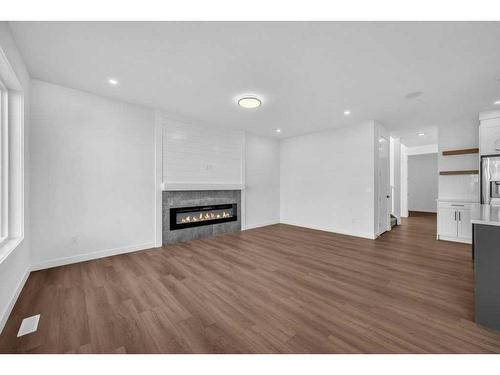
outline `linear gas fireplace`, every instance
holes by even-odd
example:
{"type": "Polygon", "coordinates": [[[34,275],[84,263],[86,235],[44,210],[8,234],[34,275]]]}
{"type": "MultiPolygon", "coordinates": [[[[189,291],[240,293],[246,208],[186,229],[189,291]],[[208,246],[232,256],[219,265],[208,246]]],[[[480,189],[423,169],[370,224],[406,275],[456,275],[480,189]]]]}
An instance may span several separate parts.
{"type": "Polygon", "coordinates": [[[241,230],[241,190],[175,190],[171,191],[163,191],[162,234],[162,245],[169,245],[181,242],[206,238],[223,234],[236,233],[241,230]]]}
{"type": "Polygon", "coordinates": [[[238,219],[237,214],[237,204],[220,204],[216,205],[212,205],[188,207],[170,208],[170,230],[175,230],[187,228],[221,223],[235,221],[238,219]]]}

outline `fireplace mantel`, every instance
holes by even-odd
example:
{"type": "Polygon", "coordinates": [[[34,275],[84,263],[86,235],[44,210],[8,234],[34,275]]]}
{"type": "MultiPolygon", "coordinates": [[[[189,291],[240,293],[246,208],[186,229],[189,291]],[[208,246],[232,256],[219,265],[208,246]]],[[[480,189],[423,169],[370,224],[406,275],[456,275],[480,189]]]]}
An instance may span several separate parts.
{"type": "Polygon", "coordinates": [[[242,184],[213,184],[207,183],[209,184],[201,183],[162,183],[163,191],[193,191],[216,190],[244,190],[245,186],[242,184]]]}

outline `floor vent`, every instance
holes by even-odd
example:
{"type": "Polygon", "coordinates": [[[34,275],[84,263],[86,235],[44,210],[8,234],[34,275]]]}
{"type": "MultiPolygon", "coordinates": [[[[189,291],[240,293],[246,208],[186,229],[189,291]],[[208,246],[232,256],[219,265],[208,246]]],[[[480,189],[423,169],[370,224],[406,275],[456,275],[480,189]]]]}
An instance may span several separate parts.
{"type": "Polygon", "coordinates": [[[37,330],[40,317],[40,314],[23,319],[19,330],[17,336],[18,337],[34,332],[37,330]]]}

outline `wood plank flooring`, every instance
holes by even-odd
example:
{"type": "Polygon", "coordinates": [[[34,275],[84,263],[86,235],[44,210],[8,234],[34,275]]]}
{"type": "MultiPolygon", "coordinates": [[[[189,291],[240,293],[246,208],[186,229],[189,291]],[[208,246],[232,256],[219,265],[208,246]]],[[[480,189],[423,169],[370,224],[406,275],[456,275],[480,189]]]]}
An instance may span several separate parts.
{"type": "Polygon", "coordinates": [[[0,352],[5,353],[477,353],[500,352],[500,334],[473,324],[473,277],[470,245],[435,241],[435,216],[419,215],[404,220],[402,224],[375,241],[284,225],[276,225],[223,236],[35,272],[31,274],[0,338],[0,352]],[[22,318],[41,313],[38,332],[19,338],[15,338],[22,318]]]}

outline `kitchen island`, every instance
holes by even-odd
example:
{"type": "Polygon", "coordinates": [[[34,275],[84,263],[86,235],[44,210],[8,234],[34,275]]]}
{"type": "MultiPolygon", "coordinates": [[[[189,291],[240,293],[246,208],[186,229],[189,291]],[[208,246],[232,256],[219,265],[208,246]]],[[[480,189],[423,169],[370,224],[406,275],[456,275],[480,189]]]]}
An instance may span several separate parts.
{"type": "Polygon", "coordinates": [[[493,329],[500,330],[500,206],[489,205],[481,204],[473,209],[471,215],[471,221],[473,228],[473,250],[475,285],[475,321],[479,324],[493,329]]]}

